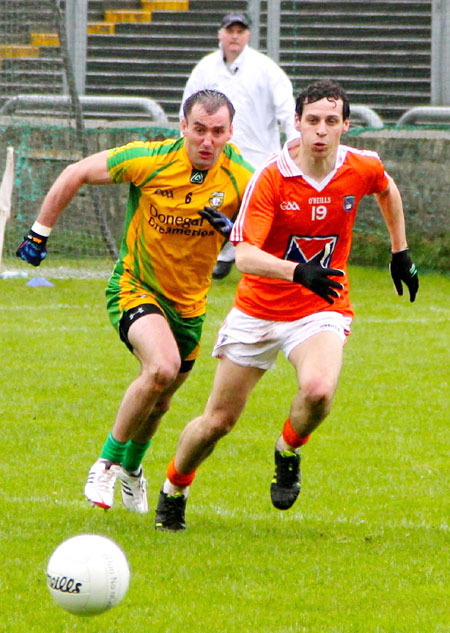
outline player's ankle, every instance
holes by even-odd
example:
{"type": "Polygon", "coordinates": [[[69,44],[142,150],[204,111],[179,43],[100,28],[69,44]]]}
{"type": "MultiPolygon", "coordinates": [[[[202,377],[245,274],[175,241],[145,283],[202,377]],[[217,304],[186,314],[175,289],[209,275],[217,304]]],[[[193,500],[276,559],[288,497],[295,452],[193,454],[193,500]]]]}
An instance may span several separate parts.
{"type": "Polygon", "coordinates": [[[163,485],[163,492],[170,496],[174,496],[182,493],[185,498],[188,496],[189,490],[189,486],[184,487],[176,486],[168,479],[166,479],[163,485]]]}
{"type": "Polygon", "coordinates": [[[284,439],[282,435],[281,434],[276,443],[276,450],[281,452],[286,451],[296,452],[295,451],[295,447],[290,446],[284,439]]]}

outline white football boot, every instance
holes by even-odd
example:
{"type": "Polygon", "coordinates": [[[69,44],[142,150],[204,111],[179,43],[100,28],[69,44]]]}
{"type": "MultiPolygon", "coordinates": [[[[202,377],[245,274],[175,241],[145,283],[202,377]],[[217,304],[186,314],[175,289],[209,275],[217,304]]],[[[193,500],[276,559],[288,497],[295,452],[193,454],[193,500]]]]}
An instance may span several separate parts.
{"type": "Polygon", "coordinates": [[[91,466],[84,491],[86,497],[91,504],[108,510],[113,505],[115,484],[121,466],[104,459],[99,459],[91,466]]]}
{"type": "Polygon", "coordinates": [[[138,474],[134,475],[129,473],[121,467],[118,473],[118,476],[122,486],[122,500],[124,505],[129,511],[144,514],[148,512],[148,506],[146,489],[147,483],[141,466],[138,474]]]}

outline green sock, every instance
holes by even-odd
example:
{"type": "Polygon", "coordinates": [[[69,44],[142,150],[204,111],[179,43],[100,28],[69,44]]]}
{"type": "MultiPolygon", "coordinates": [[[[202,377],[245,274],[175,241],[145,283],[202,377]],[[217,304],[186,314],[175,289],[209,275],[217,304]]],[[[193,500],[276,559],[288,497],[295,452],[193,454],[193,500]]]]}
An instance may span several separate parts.
{"type": "Polygon", "coordinates": [[[131,440],[128,444],[122,463],[123,468],[128,472],[133,473],[139,469],[142,462],[144,456],[147,450],[151,444],[151,440],[144,444],[138,443],[133,440],[131,440]]]}
{"type": "Polygon", "coordinates": [[[110,432],[102,449],[101,458],[108,460],[115,463],[122,464],[123,459],[125,455],[127,447],[130,442],[121,442],[117,440],[113,436],[110,432]]]}

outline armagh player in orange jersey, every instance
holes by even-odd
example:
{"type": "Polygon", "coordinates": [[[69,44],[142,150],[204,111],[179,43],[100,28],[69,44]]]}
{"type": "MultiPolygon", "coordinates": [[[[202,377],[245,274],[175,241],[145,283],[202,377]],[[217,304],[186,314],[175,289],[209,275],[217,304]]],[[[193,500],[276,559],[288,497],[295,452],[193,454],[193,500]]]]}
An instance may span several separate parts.
{"type": "Polygon", "coordinates": [[[349,129],[349,103],[343,90],[334,82],[325,79],[306,88],[296,100],[296,125],[301,137],[286,144],[280,154],[269,159],[250,181],[230,240],[236,243],[236,264],[243,274],[237,290],[233,307],[219,331],[213,355],[219,358],[213,389],[203,414],[190,422],[181,434],[175,457],[169,465],[158,503],[155,528],[163,530],[185,529],[184,515],[188,488],[200,463],[211,453],[218,440],[232,429],[243,410],[250,393],[266,370],[274,365],[279,350],[285,355],[295,370],[299,389],[290,405],[289,413],[275,447],[275,472],[271,484],[272,504],[281,511],[290,508],[300,492],[300,448],[329,413],[341,369],[344,344],[349,333],[353,314],[348,292],[347,265],[357,205],[364,195],[374,194],[390,234],[392,255],[391,273],[398,294],[403,294],[402,281],[408,288],[412,302],[418,289],[417,272],[408,254],[404,218],[400,193],[376,153],[353,149],[340,144],[342,134],[349,129]]]}

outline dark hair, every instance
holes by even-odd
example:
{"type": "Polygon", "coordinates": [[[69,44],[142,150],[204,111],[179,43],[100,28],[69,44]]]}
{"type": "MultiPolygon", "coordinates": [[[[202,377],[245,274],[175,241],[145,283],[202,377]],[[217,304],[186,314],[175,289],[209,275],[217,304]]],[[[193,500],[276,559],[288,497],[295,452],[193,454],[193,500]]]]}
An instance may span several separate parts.
{"type": "Polygon", "coordinates": [[[322,79],[324,80],[319,80],[309,85],[303,90],[299,94],[296,100],[296,105],[295,110],[299,118],[301,118],[304,104],[313,103],[325,98],[332,100],[336,100],[341,99],[343,102],[343,120],[348,119],[350,115],[350,106],[348,98],[344,90],[340,87],[338,83],[329,79],[322,79]]]}
{"type": "Polygon", "coordinates": [[[196,103],[200,103],[204,108],[208,114],[215,114],[221,107],[225,106],[228,108],[230,116],[230,122],[232,121],[235,113],[235,109],[233,105],[226,95],[219,91],[207,89],[203,89],[194,93],[186,99],[183,105],[183,115],[186,120],[196,103]]]}

